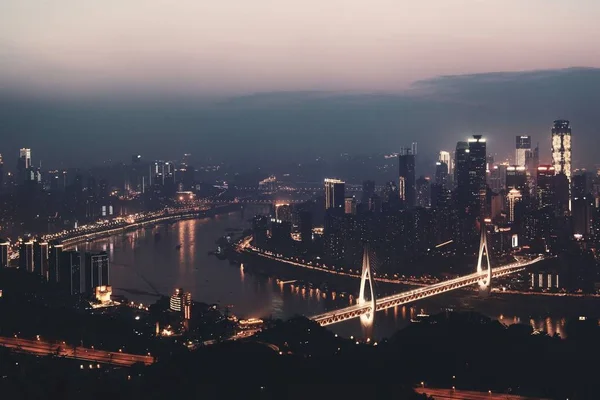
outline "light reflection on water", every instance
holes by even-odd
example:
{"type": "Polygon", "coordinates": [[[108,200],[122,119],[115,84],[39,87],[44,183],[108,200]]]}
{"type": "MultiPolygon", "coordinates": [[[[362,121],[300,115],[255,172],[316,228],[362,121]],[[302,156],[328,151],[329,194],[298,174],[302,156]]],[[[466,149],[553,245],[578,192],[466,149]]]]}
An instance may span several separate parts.
{"type": "MultiPolygon", "coordinates": [[[[249,223],[237,212],[211,219],[182,221],[177,223],[142,229],[80,245],[78,249],[108,251],[112,262],[111,278],[114,291],[136,301],[155,302],[154,288],[162,294],[170,294],[177,286],[191,292],[194,300],[231,307],[231,312],[241,317],[262,317],[289,318],[295,315],[311,315],[355,303],[353,297],[302,286],[293,282],[282,283],[273,278],[258,276],[238,265],[232,265],[208,254],[216,249],[215,239],[226,234],[228,228],[236,229],[249,227],[249,223]]],[[[464,293],[452,293],[421,301],[407,306],[396,307],[376,313],[374,326],[366,330],[358,319],[331,326],[331,330],[346,336],[381,338],[390,336],[397,330],[411,323],[418,314],[434,314],[449,308],[460,310],[476,310],[506,325],[521,323],[529,324],[533,329],[564,337],[566,317],[572,317],[568,311],[579,306],[560,306],[561,299],[542,299],[528,296],[526,303],[522,297],[481,299],[464,293]]],[[[245,216],[249,218],[255,213],[246,211],[245,216]]],[[[360,286],[357,279],[356,292],[360,286]]]]}

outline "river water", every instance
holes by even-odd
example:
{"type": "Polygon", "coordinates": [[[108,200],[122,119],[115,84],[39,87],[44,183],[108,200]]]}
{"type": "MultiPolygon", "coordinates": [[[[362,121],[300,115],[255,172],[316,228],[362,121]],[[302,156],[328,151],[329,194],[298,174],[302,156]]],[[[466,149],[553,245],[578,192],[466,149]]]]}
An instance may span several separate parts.
{"type": "MultiPolygon", "coordinates": [[[[243,213],[238,211],[198,220],[189,220],[142,229],[80,245],[79,250],[108,251],[111,262],[110,278],[114,294],[121,294],[136,302],[153,303],[157,298],[157,294],[170,295],[176,287],[192,293],[194,300],[229,308],[230,312],[240,317],[261,317],[288,318],[298,315],[310,316],[350,304],[350,298],[338,295],[334,299],[332,294],[299,288],[292,283],[280,284],[275,278],[254,274],[248,270],[221,260],[210,254],[216,247],[215,240],[233,230],[249,227],[248,219],[255,213],[268,210],[254,206],[243,213]]],[[[409,306],[398,307],[377,313],[374,330],[365,330],[357,319],[330,326],[331,330],[344,336],[371,337],[378,339],[391,336],[394,332],[409,324],[411,319],[420,313],[432,314],[448,309],[478,311],[505,324],[523,323],[550,334],[558,333],[565,338],[565,323],[567,319],[583,315],[593,318],[600,317],[597,311],[600,301],[593,299],[508,295],[493,295],[483,300],[476,293],[454,292],[417,302],[409,306]]],[[[360,280],[356,280],[356,293],[360,280]]]]}

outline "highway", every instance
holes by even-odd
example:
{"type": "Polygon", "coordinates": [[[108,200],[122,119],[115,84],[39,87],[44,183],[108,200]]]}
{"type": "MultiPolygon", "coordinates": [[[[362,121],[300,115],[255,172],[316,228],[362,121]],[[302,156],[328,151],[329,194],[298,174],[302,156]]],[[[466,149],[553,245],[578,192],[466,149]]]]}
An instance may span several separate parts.
{"type": "Polygon", "coordinates": [[[153,357],[146,355],[138,355],[119,352],[111,352],[82,347],[80,346],[75,347],[63,344],[50,343],[42,340],[32,340],[10,337],[0,337],[0,345],[18,352],[42,356],[55,355],[62,357],[95,363],[99,363],[129,367],[136,363],[142,363],[147,366],[154,362],[153,357]]]}
{"type": "Polygon", "coordinates": [[[503,400],[546,400],[541,398],[526,397],[515,395],[487,392],[481,392],[461,390],[447,389],[425,388],[420,387],[414,390],[418,393],[433,397],[436,400],[452,399],[463,400],[488,400],[492,399],[503,400]]]}

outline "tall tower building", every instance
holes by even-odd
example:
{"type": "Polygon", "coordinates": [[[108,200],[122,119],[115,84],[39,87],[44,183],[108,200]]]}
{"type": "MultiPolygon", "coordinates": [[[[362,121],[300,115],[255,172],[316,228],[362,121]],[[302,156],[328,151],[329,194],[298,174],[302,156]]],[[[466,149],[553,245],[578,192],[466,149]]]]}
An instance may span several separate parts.
{"type": "Polygon", "coordinates": [[[325,209],[327,210],[331,209],[340,210],[343,212],[345,204],[345,182],[337,179],[326,178],[324,181],[325,189],[325,209]]]}
{"type": "Polygon", "coordinates": [[[107,253],[103,252],[99,253],[85,253],[85,292],[94,293],[96,287],[101,286],[110,286],[109,278],[110,274],[109,265],[109,258],[107,253]]]}
{"type": "Polygon", "coordinates": [[[473,135],[473,138],[468,139],[469,153],[468,161],[469,173],[470,203],[470,214],[477,216],[484,217],[486,213],[486,199],[487,195],[486,180],[486,140],[480,135],[473,135]]]}
{"type": "Polygon", "coordinates": [[[447,172],[450,176],[453,172],[453,168],[450,152],[446,151],[440,151],[438,161],[441,163],[445,163],[448,170],[447,172]]]}
{"type": "Polygon", "coordinates": [[[21,148],[19,154],[19,158],[17,164],[17,173],[19,180],[19,184],[26,180],[28,171],[31,167],[31,150],[27,148],[21,148]]]}
{"type": "Polygon", "coordinates": [[[537,169],[537,176],[536,180],[537,184],[537,194],[538,204],[540,208],[549,207],[553,207],[555,202],[554,187],[555,168],[551,165],[539,165],[537,169]]]}
{"type": "Polygon", "coordinates": [[[399,155],[399,186],[398,184],[399,195],[405,208],[414,208],[416,201],[416,174],[415,170],[416,158],[416,143],[413,143],[412,148],[401,148],[399,155]]]}
{"type": "Polygon", "coordinates": [[[469,198],[469,146],[468,142],[458,142],[456,146],[454,167],[454,181],[457,191],[457,201],[460,212],[463,214],[468,206],[469,198]]]}
{"type": "Polygon", "coordinates": [[[77,295],[81,294],[81,254],[77,251],[66,251],[61,253],[61,263],[59,269],[59,284],[63,287],[65,291],[71,295],[77,295]]]}
{"type": "Polygon", "coordinates": [[[564,174],[568,179],[570,183],[571,180],[572,172],[571,161],[572,163],[571,148],[571,128],[569,120],[555,120],[551,131],[552,133],[552,164],[555,170],[556,174],[564,174]]]}
{"type": "Polygon", "coordinates": [[[19,248],[19,268],[24,270],[28,272],[34,272],[34,241],[31,239],[26,239],[20,241],[19,248]]]}
{"type": "Polygon", "coordinates": [[[526,160],[530,157],[531,149],[531,136],[516,136],[516,146],[515,161],[515,165],[521,167],[526,167],[526,160]]]}

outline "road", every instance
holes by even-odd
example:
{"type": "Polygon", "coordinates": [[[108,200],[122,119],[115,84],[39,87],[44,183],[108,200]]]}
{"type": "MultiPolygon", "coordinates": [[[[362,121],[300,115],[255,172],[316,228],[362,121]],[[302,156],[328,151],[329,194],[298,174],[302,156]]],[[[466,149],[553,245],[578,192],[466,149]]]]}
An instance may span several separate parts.
{"type": "Polygon", "coordinates": [[[526,397],[515,395],[485,392],[480,392],[460,390],[446,389],[424,388],[416,388],[417,393],[425,394],[432,397],[436,400],[450,399],[467,400],[488,400],[492,399],[513,400],[545,400],[540,398],[526,397]]]}
{"type": "Polygon", "coordinates": [[[96,363],[100,363],[121,366],[131,366],[136,363],[142,363],[145,365],[151,365],[154,361],[153,357],[119,352],[111,352],[82,347],[80,346],[75,347],[62,344],[51,343],[40,340],[32,340],[10,337],[0,337],[0,345],[12,349],[19,352],[42,356],[52,355],[96,363]]]}

